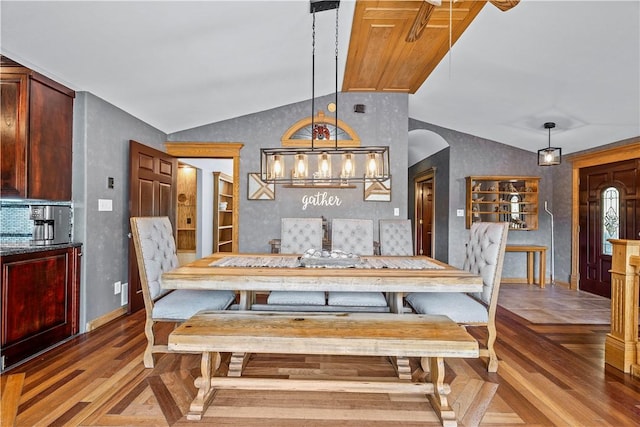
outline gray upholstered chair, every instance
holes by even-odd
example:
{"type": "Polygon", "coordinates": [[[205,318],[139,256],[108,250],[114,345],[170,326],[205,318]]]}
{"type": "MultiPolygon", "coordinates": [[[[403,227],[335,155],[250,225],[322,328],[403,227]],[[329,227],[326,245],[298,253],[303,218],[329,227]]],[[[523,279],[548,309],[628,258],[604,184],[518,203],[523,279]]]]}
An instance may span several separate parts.
{"type": "MultiPolygon", "coordinates": [[[[310,249],[322,249],[322,239],[323,235],[322,222],[322,218],[282,218],[281,223],[281,245],[280,252],[284,254],[301,254],[310,249]]],[[[270,306],[280,306],[284,309],[291,305],[298,306],[324,306],[326,303],[325,291],[272,291],[267,298],[267,304],[270,306]]]]}
{"type": "Polygon", "coordinates": [[[417,313],[445,315],[462,325],[469,326],[486,325],[488,330],[488,336],[485,348],[481,348],[480,355],[488,358],[488,372],[496,372],[498,368],[498,361],[494,348],[496,337],[495,317],[505,252],[508,229],[508,223],[494,223],[478,222],[471,225],[469,240],[466,245],[466,253],[463,269],[483,277],[483,292],[470,294],[462,293],[411,293],[406,296],[406,300],[417,313]]]}
{"type": "Polygon", "coordinates": [[[188,319],[202,309],[219,310],[225,310],[235,299],[235,293],[231,291],[183,290],[166,290],[161,288],[160,281],[162,273],[179,267],[171,224],[168,217],[131,217],[130,221],[146,314],[145,333],[148,342],[143,357],[144,366],[151,369],[154,365],[153,353],[165,353],[169,352],[166,344],[162,345],[156,343],[154,335],[154,323],[159,322],[181,322],[188,319]]]}
{"type": "MultiPolygon", "coordinates": [[[[373,225],[373,220],[363,219],[333,219],[332,224],[332,250],[338,250],[359,255],[374,255],[373,225]]],[[[379,292],[328,292],[328,305],[333,307],[338,306],[348,310],[358,307],[358,311],[389,311],[388,304],[383,293],[379,292]]]]}
{"type": "Polygon", "coordinates": [[[410,256],[414,255],[412,230],[410,219],[381,219],[379,222],[380,246],[380,254],[391,256],[410,256]]]}

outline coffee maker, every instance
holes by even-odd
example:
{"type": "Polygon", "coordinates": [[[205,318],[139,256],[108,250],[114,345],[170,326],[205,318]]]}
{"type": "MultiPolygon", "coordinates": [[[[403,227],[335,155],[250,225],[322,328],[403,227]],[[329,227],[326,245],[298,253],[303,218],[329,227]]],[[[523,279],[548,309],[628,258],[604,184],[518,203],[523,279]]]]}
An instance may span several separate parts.
{"type": "Polygon", "coordinates": [[[38,205],[32,205],[31,210],[30,219],[34,221],[33,234],[31,244],[39,246],[44,245],[52,245],[64,243],[69,243],[71,239],[71,211],[70,207],[66,206],[38,205]]]}

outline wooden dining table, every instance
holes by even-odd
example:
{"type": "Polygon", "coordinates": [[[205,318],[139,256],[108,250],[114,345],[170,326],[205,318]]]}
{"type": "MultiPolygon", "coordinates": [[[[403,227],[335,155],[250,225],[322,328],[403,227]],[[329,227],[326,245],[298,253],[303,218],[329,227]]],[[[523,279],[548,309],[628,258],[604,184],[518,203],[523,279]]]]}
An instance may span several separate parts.
{"type": "Polygon", "coordinates": [[[428,257],[422,256],[362,256],[355,267],[344,264],[337,266],[328,265],[311,267],[305,266],[300,255],[216,253],[162,274],[160,282],[163,289],[233,290],[239,293],[239,310],[251,310],[255,292],[266,291],[316,291],[381,292],[387,294],[390,310],[396,313],[403,313],[403,295],[412,292],[482,292],[482,281],[481,277],[428,257]]]}

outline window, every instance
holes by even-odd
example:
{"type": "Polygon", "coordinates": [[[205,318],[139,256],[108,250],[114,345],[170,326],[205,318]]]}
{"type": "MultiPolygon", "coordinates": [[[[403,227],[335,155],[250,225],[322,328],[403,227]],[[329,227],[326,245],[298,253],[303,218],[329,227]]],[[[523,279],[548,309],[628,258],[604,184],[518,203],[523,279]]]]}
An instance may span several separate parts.
{"type": "Polygon", "coordinates": [[[615,187],[607,187],[602,193],[601,203],[602,221],[602,251],[604,255],[612,255],[612,246],[608,239],[617,239],[619,236],[619,213],[620,209],[619,192],[615,187]]]}

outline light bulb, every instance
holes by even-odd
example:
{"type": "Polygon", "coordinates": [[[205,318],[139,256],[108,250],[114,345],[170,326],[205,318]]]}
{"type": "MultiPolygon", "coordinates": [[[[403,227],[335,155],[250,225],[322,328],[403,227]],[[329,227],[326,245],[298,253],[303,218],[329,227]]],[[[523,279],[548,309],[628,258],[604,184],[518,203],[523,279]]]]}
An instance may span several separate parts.
{"type": "Polygon", "coordinates": [[[353,154],[349,153],[345,153],[342,157],[342,177],[345,178],[349,178],[353,177],[355,173],[354,166],[353,158],[353,154]]]}
{"type": "Polygon", "coordinates": [[[553,157],[552,153],[548,152],[547,152],[544,157],[545,162],[549,163],[553,161],[553,157]]]}
{"type": "Polygon", "coordinates": [[[321,172],[326,175],[329,170],[329,166],[327,154],[325,153],[326,154],[322,154],[321,163],[321,168],[320,166],[321,172]]]}
{"type": "Polygon", "coordinates": [[[353,166],[351,158],[350,157],[346,159],[345,164],[345,172],[348,174],[350,174],[353,169],[353,166]]]}
{"type": "Polygon", "coordinates": [[[376,176],[377,168],[376,153],[372,153],[368,155],[369,158],[367,168],[368,168],[369,176],[376,176]]]}
{"type": "Polygon", "coordinates": [[[274,177],[281,177],[282,175],[282,169],[281,158],[278,154],[274,156],[273,169],[273,173],[274,177]]]}

